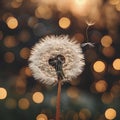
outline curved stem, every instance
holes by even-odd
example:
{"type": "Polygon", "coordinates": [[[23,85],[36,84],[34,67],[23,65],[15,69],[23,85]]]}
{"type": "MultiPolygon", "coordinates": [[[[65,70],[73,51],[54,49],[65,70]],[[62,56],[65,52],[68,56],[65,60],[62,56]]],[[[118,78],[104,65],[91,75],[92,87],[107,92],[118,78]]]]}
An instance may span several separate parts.
{"type": "Polygon", "coordinates": [[[57,95],[56,108],[56,120],[60,120],[60,104],[61,92],[61,82],[62,81],[58,80],[58,90],[57,95]]]}
{"type": "Polygon", "coordinates": [[[86,42],[89,42],[88,37],[88,30],[90,26],[88,25],[86,29],[86,42]]]}

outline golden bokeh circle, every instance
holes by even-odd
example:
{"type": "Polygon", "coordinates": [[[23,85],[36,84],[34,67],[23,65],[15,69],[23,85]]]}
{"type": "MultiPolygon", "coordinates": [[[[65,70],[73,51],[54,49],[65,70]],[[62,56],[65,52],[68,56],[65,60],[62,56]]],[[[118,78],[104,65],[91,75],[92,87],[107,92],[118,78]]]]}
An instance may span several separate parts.
{"type": "Polygon", "coordinates": [[[10,29],[14,29],[17,28],[18,24],[18,21],[15,17],[11,16],[9,17],[8,17],[6,21],[7,25],[10,29]]]}
{"type": "Polygon", "coordinates": [[[18,105],[20,109],[25,110],[29,108],[30,104],[28,99],[26,98],[22,98],[18,101],[18,105]]]}
{"type": "Polygon", "coordinates": [[[7,92],[5,88],[1,87],[0,88],[0,100],[2,100],[6,98],[7,96],[7,92]]]}
{"type": "Polygon", "coordinates": [[[64,29],[66,29],[70,26],[71,22],[69,18],[65,17],[61,17],[63,18],[60,18],[59,22],[59,26],[64,29]]]}
{"type": "Polygon", "coordinates": [[[105,117],[109,120],[113,120],[116,116],[116,110],[112,108],[108,108],[105,112],[105,117]]]}
{"type": "Polygon", "coordinates": [[[100,72],[104,72],[105,68],[106,67],[104,62],[99,60],[100,61],[96,61],[93,65],[93,67],[94,71],[100,73],[100,72]]]}
{"type": "Polygon", "coordinates": [[[36,120],[48,120],[47,116],[44,114],[39,114],[38,116],[37,114],[36,120]]]}
{"type": "Polygon", "coordinates": [[[101,42],[101,43],[103,47],[107,47],[111,46],[112,42],[112,38],[108,35],[106,35],[102,37],[101,42]]]}
{"type": "Polygon", "coordinates": [[[118,58],[114,60],[113,63],[113,68],[116,70],[120,70],[120,58],[118,58]]]}
{"type": "Polygon", "coordinates": [[[35,92],[32,97],[33,101],[36,103],[42,103],[44,99],[44,95],[40,92],[35,92]]]}

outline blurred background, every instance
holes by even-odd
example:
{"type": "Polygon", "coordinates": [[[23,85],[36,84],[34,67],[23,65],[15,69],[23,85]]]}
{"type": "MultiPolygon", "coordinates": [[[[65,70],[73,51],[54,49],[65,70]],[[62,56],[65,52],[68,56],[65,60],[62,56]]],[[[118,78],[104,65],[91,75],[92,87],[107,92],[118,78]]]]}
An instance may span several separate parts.
{"type": "Polygon", "coordinates": [[[32,46],[40,40],[40,38],[44,37],[47,35],[59,35],[64,34],[76,39],[78,43],[90,42],[94,43],[94,47],[87,46],[83,48],[83,52],[85,56],[85,60],[86,64],[83,73],[75,79],[70,83],[66,83],[62,86],[61,101],[61,120],[120,120],[120,0],[52,0],[0,0],[0,120],[55,120],[55,110],[56,102],[57,86],[47,87],[43,85],[34,79],[28,66],[28,60],[32,46]]]}

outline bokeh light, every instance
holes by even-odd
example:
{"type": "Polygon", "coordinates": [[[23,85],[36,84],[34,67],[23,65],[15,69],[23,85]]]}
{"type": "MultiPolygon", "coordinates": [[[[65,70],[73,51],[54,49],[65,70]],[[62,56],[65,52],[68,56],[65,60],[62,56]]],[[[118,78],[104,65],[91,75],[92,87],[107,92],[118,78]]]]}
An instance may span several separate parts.
{"type": "Polygon", "coordinates": [[[0,11],[0,88],[4,87],[5,92],[0,92],[0,120],[10,120],[8,119],[16,120],[18,119],[23,120],[51,120],[55,119],[57,91],[57,85],[48,87],[42,84],[38,81],[33,79],[32,73],[28,66],[29,62],[28,60],[30,53],[30,51],[34,44],[38,42],[42,38],[48,35],[56,35],[67,34],[71,39],[74,38],[76,39],[76,43],[80,43],[80,44],[88,42],[94,43],[94,48],[88,45],[84,47],[80,46],[84,55],[85,59],[85,64],[83,73],[76,78],[71,79],[70,83],[66,83],[62,85],[61,101],[60,108],[61,108],[60,119],[63,120],[119,120],[120,116],[117,112],[120,102],[120,46],[120,42],[119,38],[120,34],[120,14],[120,0],[50,0],[1,0],[0,3],[1,10],[0,11]],[[105,108],[110,106],[113,107],[116,112],[116,117],[110,117],[112,114],[112,112],[104,114],[109,108],[106,110],[105,108]]]}
{"type": "Polygon", "coordinates": [[[46,26],[44,26],[46,25],[42,23],[38,23],[34,25],[33,30],[34,34],[37,36],[47,35],[45,34],[48,33],[48,30],[46,26]]]}
{"type": "Polygon", "coordinates": [[[7,92],[5,88],[1,87],[0,88],[0,100],[2,100],[6,98],[7,96],[7,92]]]}
{"type": "Polygon", "coordinates": [[[9,48],[15,47],[17,44],[18,43],[14,36],[8,36],[4,38],[4,45],[9,48]]]}
{"type": "Polygon", "coordinates": [[[116,10],[120,12],[120,1],[116,6],[116,10]]]}
{"type": "Polygon", "coordinates": [[[76,33],[73,37],[80,43],[84,42],[84,35],[81,33],[76,33]]]}
{"type": "Polygon", "coordinates": [[[20,51],[20,57],[24,59],[28,59],[28,58],[30,54],[30,49],[26,47],[24,49],[23,47],[20,51]]]}
{"type": "Polygon", "coordinates": [[[50,1],[55,2],[52,4],[56,4],[56,6],[58,10],[59,11],[63,13],[67,13],[70,8],[71,4],[71,1],[69,0],[64,1],[58,0],[59,1],[52,0],[50,1]]]}
{"type": "Polygon", "coordinates": [[[109,120],[113,120],[116,116],[116,110],[112,108],[108,108],[105,112],[105,117],[109,120]]]}
{"type": "Polygon", "coordinates": [[[23,0],[12,0],[11,3],[11,7],[14,8],[19,8],[22,4],[23,0]]]}
{"type": "Polygon", "coordinates": [[[35,12],[35,16],[38,18],[50,19],[52,16],[52,12],[50,8],[49,7],[49,6],[42,5],[40,6],[37,8],[36,8],[35,12]]]}
{"type": "Polygon", "coordinates": [[[109,3],[112,5],[117,5],[119,2],[119,0],[109,0],[109,3]]]}
{"type": "Polygon", "coordinates": [[[38,22],[38,18],[37,18],[33,16],[31,16],[28,21],[28,26],[32,28],[36,25],[35,24],[39,23],[38,22]]]}
{"type": "Polygon", "coordinates": [[[38,116],[37,114],[36,120],[48,120],[47,116],[44,114],[39,114],[38,116]]]}
{"type": "Polygon", "coordinates": [[[15,17],[11,16],[12,17],[8,17],[8,19],[6,21],[7,25],[10,29],[14,29],[18,27],[18,21],[15,17]]]}
{"type": "Polygon", "coordinates": [[[29,67],[26,67],[25,70],[25,74],[30,77],[32,76],[32,72],[29,67]]]}
{"type": "Polygon", "coordinates": [[[112,93],[114,97],[118,97],[120,93],[120,85],[118,84],[114,84],[116,85],[113,85],[111,89],[111,93],[112,93]]]}
{"type": "Polygon", "coordinates": [[[15,87],[16,89],[15,88],[16,93],[21,95],[25,93],[26,89],[26,81],[25,77],[21,75],[22,76],[18,76],[16,79],[15,83],[15,87]]]}
{"type": "Polygon", "coordinates": [[[74,99],[77,99],[79,96],[79,90],[75,87],[71,87],[67,90],[67,94],[70,98],[74,99]]]}
{"type": "Polygon", "coordinates": [[[100,92],[105,92],[107,88],[107,82],[103,80],[98,80],[100,81],[97,81],[95,85],[96,91],[102,93],[100,92]]]}
{"type": "Polygon", "coordinates": [[[30,38],[30,33],[26,30],[22,30],[19,35],[19,40],[22,42],[28,42],[28,41],[30,38]]]}
{"type": "Polygon", "coordinates": [[[7,100],[6,98],[5,106],[9,109],[15,109],[17,105],[17,104],[16,100],[12,98],[8,98],[7,100]]]}
{"type": "Polygon", "coordinates": [[[75,80],[71,80],[71,85],[73,86],[77,86],[80,82],[80,80],[78,79],[73,79],[75,80]]]}
{"type": "Polygon", "coordinates": [[[35,92],[32,97],[32,98],[35,103],[42,103],[44,99],[44,97],[43,93],[39,92],[35,92]]]}
{"type": "Polygon", "coordinates": [[[104,104],[108,104],[112,103],[113,99],[114,99],[114,97],[112,93],[105,92],[104,94],[103,92],[102,98],[101,96],[102,101],[104,104]]]}
{"type": "Polygon", "coordinates": [[[109,47],[112,43],[112,38],[108,35],[106,35],[102,37],[101,42],[102,46],[107,47],[109,47]]]}
{"type": "Polygon", "coordinates": [[[15,56],[14,53],[10,52],[6,52],[4,55],[4,59],[7,63],[11,63],[15,60],[15,56]]]}
{"type": "Polygon", "coordinates": [[[116,70],[120,70],[120,58],[118,58],[114,60],[113,63],[113,68],[116,70]]]}
{"type": "Polygon", "coordinates": [[[76,0],[72,1],[70,8],[73,15],[77,17],[80,16],[86,16],[89,9],[88,10],[89,5],[88,7],[89,2],[88,4],[87,0],[76,0]]]}
{"type": "Polygon", "coordinates": [[[73,110],[68,110],[68,111],[65,116],[65,120],[74,120],[76,118],[77,120],[78,119],[78,115],[77,113],[77,118],[76,117],[76,112],[73,110]],[[75,117],[75,118],[74,118],[74,117],[75,117]]]}
{"type": "Polygon", "coordinates": [[[29,108],[30,104],[29,100],[26,98],[22,98],[18,101],[18,105],[20,109],[25,110],[29,108]]]}
{"type": "Polygon", "coordinates": [[[115,49],[111,46],[109,47],[104,47],[102,50],[103,54],[107,57],[113,57],[115,53],[115,49]]]}
{"type": "Polygon", "coordinates": [[[50,102],[52,106],[56,106],[56,96],[53,96],[50,101],[50,102]]]}
{"type": "Polygon", "coordinates": [[[93,67],[94,71],[99,73],[104,71],[106,66],[105,67],[105,63],[104,62],[99,60],[100,61],[96,61],[93,65],[93,67]]]}
{"type": "Polygon", "coordinates": [[[82,120],[87,120],[91,117],[91,113],[89,109],[84,108],[80,110],[79,114],[79,118],[82,120]]]}
{"type": "Polygon", "coordinates": [[[63,18],[60,18],[59,22],[59,26],[64,29],[66,29],[70,26],[71,22],[69,18],[65,17],[61,17],[63,18]]]}

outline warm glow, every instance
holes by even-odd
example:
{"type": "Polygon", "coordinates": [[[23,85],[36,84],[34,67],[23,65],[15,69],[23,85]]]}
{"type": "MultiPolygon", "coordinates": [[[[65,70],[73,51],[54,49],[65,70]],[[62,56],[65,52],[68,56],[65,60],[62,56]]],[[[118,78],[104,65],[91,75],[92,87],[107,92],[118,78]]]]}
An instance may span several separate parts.
{"type": "Polygon", "coordinates": [[[120,58],[118,58],[114,60],[113,63],[113,68],[116,70],[120,70],[120,58]]]}
{"type": "Polygon", "coordinates": [[[5,99],[7,96],[7,92],[5,88],[0,87],[0,100],[5,99]]]}
{"type": "Polygon", "coordinates": [[[32,73],[29,67],[26,67],[25,70],[25,74],[30,77],[32,76],[32,73]]]}
{"type": "Polygon", "coordinates": [[[26,59],[29,57],[30,53],[30,49],[28,48],[22,48],[20,52],[20,54],[21,58],[26,59]]]}
{"type": "MultiPolygon", "coordinates": [[[[96,10],[94,5],[94,9],[92,6],[93,6],[93,1],[91,2],[86,1],[88,0],[71,0],[70,9],[72,13],[75,17],[78,17],[78,19],[82,16],[83,17],[84,15],[84,17],[88,15],[88,12],[91,13],[89,12],[94,12],[96,15],[96,11],[94,10],[96,10]]],[[[89,15],[90,17],[90,13],[89,15]]]]}
{"type": "Polygon", "coordinates": [[[38,18],[50,19],[52,16],[52,11],[51,10],[48,6],[42,5],[38,7],[35,11],[35,16],[38,18]]]}
{"type": "Polygon", "coordinates": [[[81,33],[76,33],[73,37],[80,43],[84,42],[84,35],[81,33]]]}
{"type": "Polygon", "coordinates": [[[120,85],[118,84],[116,84],[112,86],[111,91],[111,92],[115,98],[116,97],[119,96],[120,90],[120,85]]]}
{"type": "Polygon", "coordinates": [[[98,80],[100,81],[96,82],[95,87],[98,93],[99,92],[105,92],[107,88],[107,83],[103,80],[98,80]]]}
{"type": "Polygon", "coordinates": [[[70,26],[71,22],[69,18],[65,17],[62,17],[59,21],[59,25],[61,28],[66,29],[70,26]]]}
{"type": "Polygon", "coordinates": [[[94,71],[99,72],[103,72],[105,69],[105,63],[102,61],[96,61],[93,66],[94,71]]]}
{"type": "Polygon", "coordinates": [[[67,95],[71,98],[75,99],[79,97],[79,90],[78,89],[74,87],[70,87],[67,91],[67,95]]]}
{"type": "Polygon", "coordinates": [[[103,97],[101,98],[103,103],[108,104],[109,104],[113,101],[113,97],[112,93],[105,93],[101,96],[103,97]]]}
{"type": "Polygon", "coordinates": [[[105,117],[109,120],[113,120],[116,116],[116,110],[112,108],[110,108],[106,110],[105,113],[105,117]]]}
{"type": "Polygon", "coordinates": [[[75,0],[76,4],[81,5],[85,4],[86,0],[75,0]]]}
{"type": "Polygon", "coordinates": [[[44,95],[40,92],[35,92],[32,97],[33,101],[36,103],[42,103],[44,99],[44,95]]]}
{"type": "Polygon", "coordinates": [[[89,109],[83,108],[85,109],[81,109],[79,113],[79,116],[81,120],[87,120],[91,117],[91,113],[89,109]]]}
{"type": "Polygon", "coordinates": [[[14,36],[6,36],[4,39],[4,45],[9,48],[14,47],[17,45],[17,42],[14,36]]]}
{"type": "Polygon", "coordinates": [[[16,0],[13,0],[11,3],[12,8],[18,8],[23,4],[21,2],[17,2],[17,1],[18,0],[14,1],[16,0]]]}
{"type": "Polygon", "coordinates": [[[50,102],[52,106],[56,106],[56,96],[55,96],[51,97],[51,98],[50,102]]]}
{"type": "Polygon", "coordinates": [[[115,5],[119,4],[119,0],[109,0],[109,2],[111,5],[115,5]]]}
{"type": "Polygon", "coordinates": [[[29,108],[30,104],[28,100],[29,99],[23,98],[22,98],[18,101],[18,105],[20,109],[25,110],[29,108]]]}
{"type": "Polygon", "coordinates": [[[115,49],[111,46],[109,47],[104,47],[102,51],[103,53],[106,57],[113,57],[115,53],[115,49]]]}
{"type": "Polygon", "coordinates": [[[6,20],[7,25],[10,29],[14,29],[17,28],[18,24],[18,20],[14,17],[8,17],[7,22],[6,20]]]}
{"type": "Polygon", "coordinates": [[[12,98],[8,98],[5,103],[5,105],[8,109],[12,109],[16,108],[17,104],[16,100],[12,98]]]}
{"type": "Polygon", "coordinates": [[[16,78],[15,85],[16,90],[17,94],[24,94],[26,89],[26,81],[25,77],[23,77],[21,76],[23,75],[19,76],[16,78]]]}
{"type": "Polygon", "coordinates": [[[28,26],[32,27],[32,29],[35,25],[36,24],[38,23],[38,19],[37,18],[32,16],[32,17],[29,18],[28,22],[28,26]]]}
{"type": "Polygon", "coordinates": [[[4,56],[5,61],[8,63],[12,63],[14,61],[15,57],[13,53],[11,52],[6,52],[4,56]]]}
{"type": "Polygon", "coordinates": [[[102,37],[101,42],[102,46],[107,47],[109,47],[112,43],[112,38],[110,36],[106,35],[102,37]]]}
{"type": "Polygon", "coordinates": [[[27,42],[30,38],[30,33],[26,30],[22,30],[19,35],[19,40],[23,42],[27,42]]]}
{"type": "Polygon", "coordinates": [[[44,114],[39,114],[38,116],[37,114],[36,120],[48,120],[47,116],[44,114]]]}
{"type": "Polygon", "coordinates": [[[116,5],[116,10],[120,12],[120,1],[119,4],[116,5]]]}

